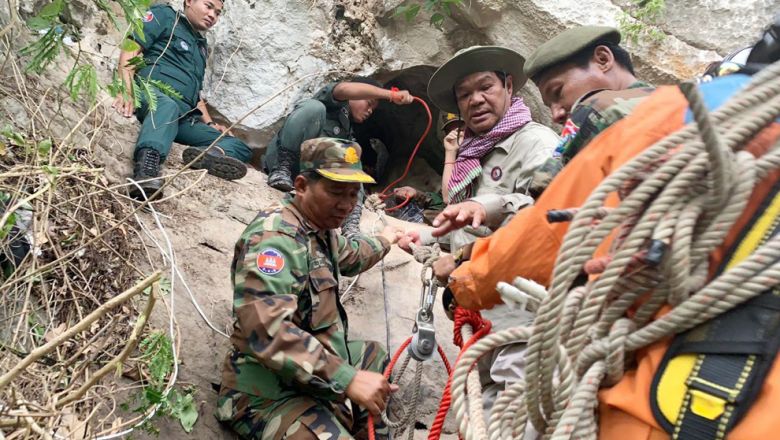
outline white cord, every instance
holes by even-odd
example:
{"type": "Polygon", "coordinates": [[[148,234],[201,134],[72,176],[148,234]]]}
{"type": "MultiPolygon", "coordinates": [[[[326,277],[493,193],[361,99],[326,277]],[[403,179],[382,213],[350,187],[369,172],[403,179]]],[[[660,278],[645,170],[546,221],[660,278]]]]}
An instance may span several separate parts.
{"type": "MultiPolygon", "coordinates": [[[[175,286],[176,270],[175,253],[169,236],[160,221],[159,215],[151,202],[147,204],[159,230],[162,234],[166,244],[168,251],[167,253],[157,240],[151,238],[162,255],[164,262],[167,258],[171,267],[171,289],[169,315],[169,331],[172,345],[171,349],[173,360],[173,370],[167,386],[164,391],[162,397],[162,401],[165,401],[176,382],[178,375],[178,357],[176,339],[176,334],[174,326],[175,306],[175,286]]],[[[139,422],[133,426],[121,432],[105,436],[98,437],[94,440],[110,440],[122,437],[131,433],[155,416],[161,405],[160,403],[154,405],[151,411],[139,422]]],[[[150,234],[146,226],[135,212],[134,217],[148,236],[150,234]]],[[[128,180],[144,193],[140,186],[133,179],[128,180]]]]}

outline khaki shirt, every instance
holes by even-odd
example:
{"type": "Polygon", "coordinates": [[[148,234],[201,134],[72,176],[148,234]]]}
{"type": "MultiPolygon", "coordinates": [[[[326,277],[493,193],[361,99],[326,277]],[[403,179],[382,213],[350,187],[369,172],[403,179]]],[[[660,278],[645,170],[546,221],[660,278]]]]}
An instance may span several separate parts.
{"type": "Polygon", "coordinates": [[[519,130],[497,144],[492,152],[485,156],[482,161],[483,172],[475,183],[475,196],[470,199],[483,205],[488,213],[484,224],[490,230],[478,231],[467,231],[463,229],[454,231],[446,236],[435,239],[430,235],[430,230],[421,231],[421,240],[425,244],[436,242],[448,244],[451,252],[475,241],[478,237],[488,235],[507,221],[520,209],[533,204],[533,199],[526,193],[536,170],[549,159],[560,139],[550,128],[535,122],[530,122],[519,130]]]}

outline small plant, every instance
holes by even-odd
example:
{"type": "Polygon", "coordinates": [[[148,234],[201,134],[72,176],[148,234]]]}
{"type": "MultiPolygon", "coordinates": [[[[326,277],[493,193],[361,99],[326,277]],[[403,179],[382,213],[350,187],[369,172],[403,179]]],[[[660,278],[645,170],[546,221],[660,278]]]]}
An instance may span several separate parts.
{"type": "Polygon", "coordinates": [[[661,41],[665,38],[665,34],[658,27],[664,15],[666,8],[665,0],[632,0],[632,4],[629,8],[628,12],[624,11],[618,21],[621,32],[626,40],[630,41],[635,44],[644,36],[655,42],[661,41]]]}
{"type": "MultiPolygon", "coordinates": [[[[74,58],[74,65],[67,77],[64,84],[72,100],[76,101],[82,95],[90,104],[94,104],[101,86],[98,81],[95,66],[91,63],[82,63],[80,50],[72,52],[65,43],[67,36],[72,40],[78,40],[79,29],[60,20],[70,0],[54,0],[44,6],[37,15],[27,20],[27,27],[41,34],[37,40],[21,49],[20,54],[31,57],[25,70],[40,75],[67,48],[66,52],[74,58]]],[[[166,95],[180,99],[181,95],[171,87],[160,81],[136,77],[136,85],[130,93],[115,72],[112,82],[104,87],[112,97],[122,94],[129,99],[132,98],[138,108],[142,97],[146,100],[151,111],[156,111],[157,99],[154,88],[166,95]]],[[[150,7],[152,0],[110,0],[119,4],[124,13],[127,26],[120,46],[121,50],[131,52],[138,50],[140,46],[129,37],[133,34],[144,40],[142,19],[146,10],[150,7]]],[[[106,14],[117,29],[121,29],[119,21],[112,11],[108,0],[93,0],[96,6],[106,14]]],[[[134,57],[128,63],[138,71],[146,64],[142,57],[134,57]]]]}
{"type": "MultiPolygon", "coordinates": [[[[147,383],[134,399],[137,403],[134,412],[145,413],[156,405],[160,405],[155,416],[160,417],[171,417],[179,421],[182,427],[187,433],[191,432],[198,418],[198,412],[194,398],[195,390],[191,388],[185,388],[181,392],[173,388],[166,396],[165,392],[167,379],[173,369],[173,348],[170,338],[164,333],[160,331],[153,331],[139,343],[139,348],[141,355],[140,360],[145,366],[148,371],[147,383]]],[[[147,423],[142,427],[148,432],[157,434],[158,430],[153,424],[147,423]]],[[[129,405],[123,405],[124,409],[129,409],[129,405]]]]}
{"type": "Polygon", "coordinates": [[[418,0],[416,1],[409,1],[397,7],[393,15],[394,17],[403,16],[408,21],[414,20],[422,9],[431,13],[429,24],[441,30],[443,23],[447,17],[452,17],[452,6],[459,6],[463,4],[463,0],[418,0]]]}

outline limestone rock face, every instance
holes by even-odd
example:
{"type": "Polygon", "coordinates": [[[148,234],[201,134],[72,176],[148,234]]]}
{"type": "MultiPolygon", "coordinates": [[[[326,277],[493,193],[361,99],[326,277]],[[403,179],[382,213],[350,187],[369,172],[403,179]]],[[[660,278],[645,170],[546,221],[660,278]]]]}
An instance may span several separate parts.
{"type": "MultiPolygon", "coordinates": [[[[393,17],[393,9],[403,2],[396,0],[319,0],[292,2],[281,0],[230,0],[221,21],[209,35],[214,50],[205,91],[211,102],[227,119],[234,121],[247,115],[240,124],[254,134],[260,149],[276,127],[272,125],[283,117],[297,100],[306,97],[327,81],[357,73],[373,75],[382,80],[391,80],[405,69],[417,66],[438,66],[459,49],[471,45],[506,45],[525,55],[553,35],[569,27],[584,24],[617,25],[629,0],[590,0],[559,2],[536,0],[472,0],[456,10],[440,30],[426,24],[428,17],[423,14],[411,23],[400,17],[393,17]],[[278,97],[246,115],[277,93],[278,97]]],[[[666,36],[661,42],[645,41],[629,45],[640,77],[656,83],[668,83],[697,74],[710,62],[754,41],[780,4],[777,0],[699,0],[695,1],[669,0],[661,29],[666,36]]],[[[538,120],[549,123],[549,115],[541,104],[535,87],[528,85],[522,91],[538,120]]]]}

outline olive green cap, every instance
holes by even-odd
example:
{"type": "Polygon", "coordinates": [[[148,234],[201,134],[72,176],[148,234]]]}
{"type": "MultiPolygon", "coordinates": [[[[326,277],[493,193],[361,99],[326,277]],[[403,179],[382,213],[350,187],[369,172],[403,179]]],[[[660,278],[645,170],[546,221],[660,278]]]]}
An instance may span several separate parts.
{"type": "Polygon", "coordinates": [[[458,81],[471,74],[479,72],[499,71],[512,76],[514,90],[518,90],[525,84],[527,77],[523,73],[523,66],[525,59],[519,54],[511,49],[495,46],[473,46],[461,50],[434,72],[428,84],[428,96],[439,109],[449,113],[459,113],[459,111],[453,90],[458,81]]]}
{"type": "Polygon", "coordinates": [[[339,182],[376,183],[372,177],[363,171],[360,159],[362,151],[358,143],[348,140],[324,137],[311,139],[302,143],[300,151],[300,171],[314,171],[327,179],[339,182]]]}
{"type": "Polygon", "coordinates": [[[530,55],[524,66],[524,72],[527,77],[532,78],[544,70],[564,62],[587,47],[600,42],[619,44],[621,37],[620,32],[615,28],[604,26],[580,26],[563,32],[543,44],[530,55]]]}

